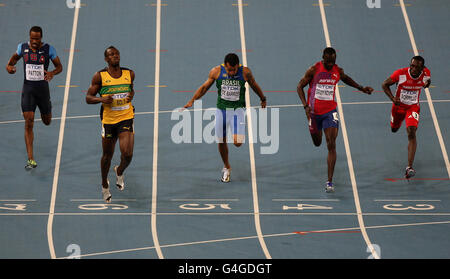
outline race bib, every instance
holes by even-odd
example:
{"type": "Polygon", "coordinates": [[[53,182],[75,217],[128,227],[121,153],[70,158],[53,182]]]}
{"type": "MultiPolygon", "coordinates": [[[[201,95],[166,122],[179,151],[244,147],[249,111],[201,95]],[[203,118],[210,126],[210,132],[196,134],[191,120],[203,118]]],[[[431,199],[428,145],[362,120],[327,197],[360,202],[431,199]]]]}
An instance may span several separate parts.
{"type": "Polygon", "coordinates": [[[117,93],[119,94],[114,94],[112,95],[113,99],[111,110],[115,111],[119,111],[128,109],[129,107],[129,103],[126,102],[126,98],[128,95],[128,93],[117,93]]]}
{"type": "Polygon", "coordinates": [[[41,65],[30,64],[26,64],[26,80],[31,81],[40,81],[44,80],[44,65],[40,64],[41,65]]]}
{"type": "Polygon", "coordinates": [[[400,100],[403,104],[410,105],[416,104],[418,101],[418,97],[419,91],[410,91],[402,89],[400,92],[400,100]]]}
{"type": "Polygon", "coordinates": [[[223,85],[222,83],[221,88],[221,99],[222,99],[230,101],[239,101],[240,97],[240,86],[228,85],[223,85]]]}
{"type": "Polygon", "coordinates": [[[332,101],[334,98],[334,89],[335,85],[319,84],[316,85],[315,95],[315,99],[323,100],[327,100],[332,101]]]}

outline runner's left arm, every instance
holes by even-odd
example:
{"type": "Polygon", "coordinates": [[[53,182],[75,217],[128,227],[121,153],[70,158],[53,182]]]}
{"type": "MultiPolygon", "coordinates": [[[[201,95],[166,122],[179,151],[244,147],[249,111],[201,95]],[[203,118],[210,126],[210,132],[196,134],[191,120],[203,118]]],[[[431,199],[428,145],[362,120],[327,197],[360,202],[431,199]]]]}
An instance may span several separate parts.
{"type": "Polygon", "coordinates": [[[134,83],[135,75],[134,71],[130,70],[131,80],[131,86],[130,84],[131,89],[127,97],[126,98],[126,103],[131,102],[134,97],[135,92],[134,91],[134,83]]]}
{"type": "Polygon", "coordinates": [[[55,67],[56,68],[52,71],[44,71],[45,73],[44,79],[47,81],[48,81],[52,80],[54,76],[62,72],[63,68],[59,58],[57,55],[54,59],[51,59],[52,62],[55,67]]]}
{"type": "Polygon", "coordinates": [[[368,86],[364,87],[355,82],[351,77],[345,74],[342,68],[339,68],[340,76],[341,80],[346,84],[355,88],[367,94],[371,94],[373,92],[373,88],[369,87],[368,86]]]}
{"type": "Polygon", "coordinates": [[[244,76],[249,85],[252,89],[259,97],[261,101],[261,107],[264,108],[266,107],[266,98],[262,90],[258,84],[255,80],[250,69],[248,67],[244,67],[244,76]]]}

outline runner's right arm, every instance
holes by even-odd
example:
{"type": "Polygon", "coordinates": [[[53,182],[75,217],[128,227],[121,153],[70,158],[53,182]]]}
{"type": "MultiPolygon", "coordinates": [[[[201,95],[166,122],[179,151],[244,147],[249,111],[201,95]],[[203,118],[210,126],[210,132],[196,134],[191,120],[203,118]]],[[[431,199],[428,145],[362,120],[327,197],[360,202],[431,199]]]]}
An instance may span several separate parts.
{"type": "Polygon", "coordinates": [[[382,87],[384,92],[395,105],[400,105],[400,100],[398,97],[394,97],[390,89],[390,85],[391,86],[397,82],[394,81],[389,77],[382,83],[382,87]]]}
{"type": "Polygon", "coordinates": [[[16,71],[16,66],[15,68],[16,63],[20,60],[21,56],[20,56],[16,53],[14,53],[9,60],[7,65],[6,68],[7,72],[10,74],[14,74],[16,71]]]}
{"type": "Polygon", "coordinates": [[[314,76],[315,71],[315,67],[311,66],[306,72],[304,76],[299,82],[297,86],[297,92],[300,99],[304,107],[308,120],[310,119],[311,108],[308,106],[307,102],[303,88],[309,84],[312,80],[314,76]]]}
{"type": "Polygon", "coordinates": [[[93,77],[92,80],[91,84],[87,92],[86,97],[86,103],[89,104],[93,104],[102,103],[109,104],[113,102],[113,99],[111,95],[104,96],[98,97],[96,96],[97,94],[100,90],[102,86],[102,84],[101,77],[99,72],[96,72],[93,77]]]}
{"type": "Polygon", "coordinates": [[[194,102],[194,101],[199,99],[204,95],[205,95],[216,79],[217,79],[220,72],[220,66],[217,66],[212,69],[211,70],[209,74],[208,79],[198,88],[193,96],[184,107],[184,108],[188,108],[192,106],[194,102]]]}

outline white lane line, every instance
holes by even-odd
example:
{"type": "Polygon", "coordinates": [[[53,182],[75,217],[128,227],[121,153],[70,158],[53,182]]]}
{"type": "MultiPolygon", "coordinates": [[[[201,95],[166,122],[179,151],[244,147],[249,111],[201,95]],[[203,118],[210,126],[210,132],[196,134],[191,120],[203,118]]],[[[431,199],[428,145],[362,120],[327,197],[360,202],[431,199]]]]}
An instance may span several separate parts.
{"type": "MultiPolygon", "coordinates": [[[[357,216],[358,214],[354,212],[337,212],[333,213],[321,212],[267,212],[265,213],[259,213],[259,215],[264,216],[334,216],[357,216]]],[[[174,212],[170,213],[166,212],[167,213],[157,213],[157,215],[164,216],[235,216],[251,216],[256,214],[253,212],[213,212],[208,213],[190,212],[174,212]]],[[[74,212],[68,213],[54,213],[55,216],[150,216],[151,212],[130,212],[126,213],[120,212],[107,212],[103,213],[95,212],[89,212],[85,213],[81,212],[74,212]]],[[[362,216],[450,216],[450,212],[432,213],[387,213],[379,212],[377,213],[363,213],[362,216]]],[[[40,213],[37,212],[33,213],[0,213],[0,216],[48,216],[50,213],[40,213]]]]}
{"type": "MultiPolygon", "coordinates": [[[[340,115],[341,121],[342,131],[346,153],[352,187],[354,198],[355,205],[357,212],[358,221],[362,235],[371,253],[376,260],[380,258],[373,246],[366,231],[362,213],[356,181],[353,165],[348,137],[344,118],[344,114],[341,100],[339,91],[339,87],[336,87],[336,98],[340,115]]],[[[319,0],[320,11],[321,15],[322,21],[325,37],[327,47],[331,47],[331,44],[327,24],[323,0],[319,0]]]]}
{"type": "MultiPolygon", "coordinates": [[[[389,101],[369,101],[367,102],[342,102],[342,105],[363,105],[384,104],[393,104],[389,101]]],[[[280,108],[299,107],[304,105],[294,104],[281,104],[279,105],[268,105],[267,108],[280,108]]],[[[97,115],[82,115],[78,116],[69,116],[65,119],[71,119],[96,118],[100,116],[97,115]]],[[[4,121],[0,122],[2,124],[23,123],[25,120],[12,120],[8,121],[4,121]]],[[[202,109],[191,109],[188,111],[201,111],[216,110],[216,108],[206,108],[202,109]]],[[[153,110],[148,112],[136,112],[135,115],[143,115],[154,114],[153,110]]],[[[446,99],[440,100],[433,100],[434,103],[445,103],[450,102],[450,100],[446,99]]],[[[160,110],[158,113],[160,114],[165,113],[171,113],[175,110],[160,110]]],[[[60,120],[62,117],[56,117],[51,120],[60,120]]],[[[258,108],[261,106],[249,106],[252,108],[258,108]]],[[[421,103],[428,103],[428,101],[422,100],[421,103]]],[[[39,118],[34,120],[37,122],[42,120],[39,118]]]]}
{"type": "MultiPolygon", "coordinates": [[[[251,172],[252,188],[253,198],[254,216],[255,226],[258,237],[259,242],[264,253],[267,259],[272,259],[264,240],[261,228],[259,210],[258,193],[257,189],[256,176],[255,162],[254,149],[253,143],[249,140],[249,151],[251,172]]],[[[242,0],[238,1],[239,22],[240,28],[241,50],[243,61],[243,66],[247,67],[246,45],[245,38],[244,18],[243,13],[243,5],[242,0]]],[[[248,129],[248,135],[249,139],[253,139],[252,121],[250,107],[250,96],[249,87],[248,83],[245,84],[246,92],[245,97],[247,110],[246,108],[248,123],[247,125],[248,129]]]]}
{"type": "MultiPolygon", "coordinates": [[[[444,141],[441,132],[440,128],[434,107],[429,88],[424,89],[427,98],[430,111],[433,121],[438,139],[441,149],[444,160],[447,170],[448,175],[450,178],[450,164],[444,141]]],[[[406,8],[403,0],[400,0],[400,4],[404,18],[407,29],[413,50],[415,56],[420,55],[417,48],[412,30],[406,8]]]]}
{"type": "Polygon", "coordinates": [[[76,37],[78,20],[79,12],[80,7],[74,7],[74,14],[72,32],[70,50],[67,71],[65,87],[64,94],[64,99],[62,109],[60,126],[58,142],[54,173],[50,206],[47,226],[48,246],[49,244],[50,255],[52,259],[55,259],[56,257],[53,240],[53,223],[58,183],[61,158],[63,142],[66,117],[68,100],[69,94],[72,69],[76,37]]]}
{"type": "Polygon", "coordinates": [[[399,199],[401,200],[391,199],[376,199],[373,201],[379,202],[383,201],[390,202],[396,201],[407,202],[441,202],[441,200],[403,200],[399,199]]]}
{"type": "Polygon", "coordinates": [[[341,201],[338,199],[272,199],[272,201],[277,201],[281,202],[286,201],[341,201]]]}
{"type": "Polygon", "coordinates": [[[155,58],[155,85],[154,90],[155,94],[154,101],[154,121],[153,154],[152,181],[152,189],[151,220],[151,226],[152,236],[156,251],[159,259],[163,259],[164,257],[160,246],[158,237],[157,232],[156,220],[157,214],[156,215],[157,205],[157,186],[158,154],[158,144],[159,122],[159,106],[160,72],[160,55],[161,21],[161,0],[157,0],[156,17],[156,35],[155,58]]]}
{"type": "MultiPolygon", "coordinates": [[[[103,200],[101,199],[70,199],[71,202],[103,202],[103,200]]],[[[114,202],[121,201],[138,201],[135,199],[114,199],[114,202]]]]}
{"type": "Polygon", "coordinates": [[[239,201],[239,199],[171,199],[171,201],[239,201]]]}
{"type": "MultiPolygon", "coordinates": [[[[219,239],[211,240],[190,242],[173,244],[163,245],[162,247],[166,248],[171,247],[177,247],[193,245],[205,244],[221,242],[236,241],[254,239],[259,236],[245,236],[243,237],[239,237],[219,239]]],[[[415,226],[434,225],[446,224],[450,224],[450,221],[441,221],[437,222],[410,223],[402,224],[383,225],[373,226],[368,226],[367,229],[373,229],[394,228],[415,226]]],[[[122,253],[142,251],[155,249],[155,247],[150,246],[146,247],[134,248],[119,250],[109,251],[93,253],[88,254],[80,255],[80,257],[86,257],[97,256],[122,253]]],[[[351,228],[342,228],[334,229],[320,230],[310,231],[310,233],[321,233],[343,231],[357,230],[360,227],[355,227],[351,228]]],[[[291,232],[286,233],[281,233],[264,235],[265,238],[274,237],[296,236],[299,233],[291,232]]],[[[63,257],[59,259],[64,259],[68,257],[63,257]]]]}

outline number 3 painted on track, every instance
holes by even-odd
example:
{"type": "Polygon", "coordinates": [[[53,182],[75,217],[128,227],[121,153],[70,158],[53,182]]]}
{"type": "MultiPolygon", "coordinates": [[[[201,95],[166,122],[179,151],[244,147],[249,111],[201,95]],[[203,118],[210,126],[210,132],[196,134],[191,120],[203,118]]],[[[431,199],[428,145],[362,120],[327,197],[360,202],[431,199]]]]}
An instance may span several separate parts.
{"type": "Polygon", "coordinates": [[[408,209],[415,210],[431,210],[435,208],[433,205],[425,204],[417,204],[414,206],[405,206],[402,204],[387,204],[383,206],[384,209],[391,210],[410,210],[408,209]]]}

